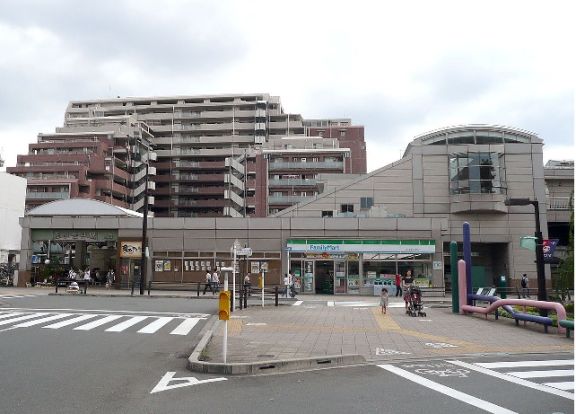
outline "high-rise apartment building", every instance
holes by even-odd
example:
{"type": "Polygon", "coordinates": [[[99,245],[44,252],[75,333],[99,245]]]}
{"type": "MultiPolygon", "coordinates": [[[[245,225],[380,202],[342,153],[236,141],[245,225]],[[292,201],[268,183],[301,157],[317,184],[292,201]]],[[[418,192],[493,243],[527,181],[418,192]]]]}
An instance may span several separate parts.
{"type": "Polygon", "coordinates": [[[144,185],[144,170],[142,155],[147,153],[151,137],[149,129],[142,122],[138,122],[133,116],[118,116],[103,119],[97,117],[68,120],[64,127],[56,129],[55,133],[39,133],[37,143],[29,144],[29,154],[17,156],[17,166],[7,168],[7,172],[27,178],[26,211],[49,201],[72,198],[88,198],[104,201],[121,207],[137,210],[143,207],[144,185]]]}
{"type": "MultiPolygon", "coordinates": [[[[329,136],[322,137],[323,132],[317,121],[308,124],[299,114],[285,113],[278,97],[267,94],[241,94],[234,95],[179,96],[70,101],[66,111],[64,125],[53,134],[40,134],[38,144],[32,144],[28,155],[19,157],[18,165],[9,171],[30,178],[28,191],[31,207],[33,199],[42,201],[71,197],[94,198],[138,210],[144,205],[142,191],[144,174],[141,160],[135,165],[130,157],[131,151],[150,144],[158,159],[151,164],[156,172],[148,193],[154,196],[153,212],[160,217],[264,216],[296,203],[301,197],[313,197],[319,189],[311,185],[317,173],[342,173],[365,172],[365,147],[362,127],[352,126],[350,120],[330,120],[329,136]],[[60,155],[67,152],[76,155],[68,160],[68,172],[48,178],[45,170],[52,161],[40,157],[49,155],[48,149],[60,155]],[[118,121],[125,119],[134,127],[133,131],[118,130],[118,121]],[[42,199],[32,192],[55,193],[42,199]],[[287,188],[281,180],[292,180],[287,188]],[[48,143],[55,148],[45,148],[48,143]]],[[[146,156],[147,150],[137,149],[146,156]]]]}

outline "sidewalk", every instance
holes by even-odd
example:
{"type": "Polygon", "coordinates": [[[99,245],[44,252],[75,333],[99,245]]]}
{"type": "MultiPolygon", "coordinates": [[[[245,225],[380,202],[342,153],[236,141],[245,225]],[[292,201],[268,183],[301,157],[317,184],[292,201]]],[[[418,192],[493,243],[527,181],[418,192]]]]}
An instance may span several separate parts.
{"type": "Polygon", "coordinates": [[[427,317],[411,317],[405,314],[403,301],[399,298],[390,298],[390,307],[387,314],[383,315],[377,305],[378,298],[342,296],[301,296],[302,303],[296,306],[250,306],[246,309],[234,311],[228,325],[227,364],[223,364],[223,342],[224,322],[215,320],[212,326],[207,329],[203,339],[189,359],[189,370],[232,375],[280,372],[399,359],[439,357],[484,353],[530,353],[573,352],[574,341],[556,333],[558,329],[551,327],[546,335],[542,325],[531,324],[516,326],[513,320],[502,317],[495,321],[494,316],[462,315],[452,313],[449,297],[424,299],[427,317]]]}

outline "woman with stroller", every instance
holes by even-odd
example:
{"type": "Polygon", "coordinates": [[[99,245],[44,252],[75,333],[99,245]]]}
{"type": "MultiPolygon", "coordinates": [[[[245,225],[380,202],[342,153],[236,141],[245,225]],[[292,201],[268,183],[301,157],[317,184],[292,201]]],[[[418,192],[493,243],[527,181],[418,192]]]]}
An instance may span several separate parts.
{"type": "Polygon", "coordinates": [[[405,303],[405,308],[408,309],[408,305],[410,292],[409,292],[414,280],[413,281],[412,271],[408,270],[405,275],[402,282],[403,284],[404,299],[405,303]]]}

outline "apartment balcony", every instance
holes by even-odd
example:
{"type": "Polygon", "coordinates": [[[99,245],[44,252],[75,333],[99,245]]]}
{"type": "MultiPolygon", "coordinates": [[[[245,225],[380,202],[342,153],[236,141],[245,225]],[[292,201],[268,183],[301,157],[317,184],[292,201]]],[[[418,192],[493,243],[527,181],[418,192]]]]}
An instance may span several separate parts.
{"type": "MultiPolygon", "coordinates": [[[[242,148],[223,147],[218,149],[204,149],[182,148],[175,148],[171,150],[159,150],[155,151],[158,155],[159,158],[168,157],[177,157],[175,156],[184,157],[190,156],[195,157],[228,157],[233,155],[237,156],[244,153],[244,149],[242,148]]],[[[219,141],[222,142],[222,139],[219,141]]]]}
{"type": "Polygon", "coordinates": [[[223,183],[224,181],[225,174],[192,174],[186,175],[182,174],[174,177],[170,181],[187,182],[196,182],[194,183],[203,182],[214,182],[223,183]]]}
{"type": "Polygon", "coordinates": [[[182,170],[225,170],[225,162],[223,158],[222,161],[175,161],[173,164],[173,169],[182,170]]]}
{"type": "Polygon", "coordinates": [[[288,124],[287,121],[275,121],[269,122],[268,126],[269,126],[270,129],[276,129],[281,128],[285,129],[288,127],[291,129],[295,128],[299,128],[302,129],[303,125],[301,120],[296,121],[290,120],[288,124]]]}
{"type": "Polygon", "coordinates": [[[317,180],[313,179],[269,179],[268,184],[269,187],[314,187],[318,185],[317,180]]]}
{"type": "Polygon", "coordinates": [[[222,186],[211,186],[209,187],[181,187],[176,190],[172,190],[172,194],[179,195],[188,195],[186,194],[195,195],[217,195],[222,196],[226,188],[222,186]]]}
{"type": "Polygon", "coordinates": [[[547,205],[548,210],[557,210],[566,211],[571,209],[570,204],[571,197],[548,197],[547,199],[548,207],[547,205]]]}
{"type": "Polygon", "coordinates": [[[272,162],[268,164],[269,171],[278,171],[311,170],[335,170],[339,172],[343,171],[344,162],[340,161],[325,161],[321,162],[272,162]]]}
{"type": "Polygon", "coordinates": [[[192,199],[184,199],[180,198],[176,205],[179,207],[187,207],[210,208],[222,208],[228,204],[227,200],[221,199],[210,199],[206,200],[200,199],[196,200],[192,199]]]}
{"type": "Polygon", "coordinates": [[[61,200],[70,198],[70,192],[26,192],[26,200],[61,200]]]}
{"type": "Polygon", "coordinates": [[[299,196],[269,196],[268,199],[268,204],[271,205],[293,205],[303,201],[306,201],[311,199],[315,197],[299,196]]]}

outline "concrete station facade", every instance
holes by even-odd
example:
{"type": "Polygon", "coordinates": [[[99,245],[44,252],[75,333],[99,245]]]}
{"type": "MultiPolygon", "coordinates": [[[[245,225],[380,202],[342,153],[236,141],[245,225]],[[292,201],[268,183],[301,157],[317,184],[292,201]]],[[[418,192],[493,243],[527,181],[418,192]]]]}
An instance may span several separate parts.
{"type": "MultiPolygon", "coordinates": [[[[523,272],[536,284],[536,269],[533,252],[520,247],[520,237],[534,234],[535,218],[532,206],[505,206],[505,198],[529,198],[540,203],[540,223],[547,240],[547,200],[542,151],[543,141],[533,133],[513,128],[481,125],[467,125],[442,129],[415,138],[408,146],[402,159],[336,187],[329,187],[324,193],[265,218],[183,218],[149,217],[148,222],[148,244],[150,251],[146,279],[175,283],[203,281],[206,270],[231,266],[233,244],[252,248],[252,256],[240,260],[240,272],[254,274],[266,267],[266,285],[281,284],[283,274],[292,270],[296,277],[297,289],[303,293],[373,294],[377,286],[388,283],[395,273],[404,274],[409,268],[423,287],[449,288],[449,245],[452,240],[462,244],[462,224],[467,221],[471,225],[474,281],[479,285],[493,285],[499,276],[505,275],[513,285],[523,272]]],[[[83,200],[84,206],[74,199],[53,202],[29,211],[22,221],[23,233],[20,268],[20,285],[37,274],[44,258],[39,246],[50,251],[57,244],[62,259],[56,260],[72,265],[116,269],[119,286],[125,286],[139,269],[143,219],[132,212],[97,201],[83,200]]],[[[546,279],[550,281],[550,269],[546,264],[546,279]]]]}

